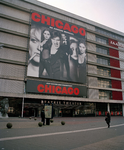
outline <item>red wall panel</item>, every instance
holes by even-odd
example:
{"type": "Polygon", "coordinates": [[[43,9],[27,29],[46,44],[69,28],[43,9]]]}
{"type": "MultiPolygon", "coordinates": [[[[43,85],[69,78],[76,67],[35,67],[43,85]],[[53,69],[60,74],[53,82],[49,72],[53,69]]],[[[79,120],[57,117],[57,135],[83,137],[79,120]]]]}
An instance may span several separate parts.
{"type": "Polygon", "coordinates": [[[115,50],[111,48],[109,48],[109,55],[111,56],[118,57],[119,59],[119,54],[118,50],[115,50]]]}
{"type": "Polygon", "coordinates": [[[122,92],[116,91],[112,91],[113,100],[123,100],[122,97],[122,92]]]}
{"type": "Polygon", "coordinates": [[[116,67],[120,68],[120,65],[119,60],[114,59],[110,58],[110,66],[116,67]]]}
{"type": "Polygon", "coordinates": [[[120,70],[111,69],[111,77],[120,78],[121,78],[120,70]]]}
{"type": "MultiPolygon", "coordinates": [[[[112,99],[115,100],[123,100],[122,96],[122,92],[116,91],[112,91],[112,99]]],[[[112,88],[121,89],[122,89],[121,81],[115,80],[111,80],[112,88]]],[[[121,78],[121,74],[119,70],[113,69],[111,69],[111,77],[120,78],[121,78]]],[[[111,66],[115,67],[120,68],[120,64],[119,60],[114,59],[110,58],[110,66],[111,66]]],[[[116,49],[109,48],[109,52],[110,56],[116,57],[119,58],[119,51],[115,50],[116,49]]],[[[119,47],[115,44],[117,44],[117,41],[113,40],[109,40],[109,45],[117,48],[119,47]]]]}
{"type": "Polygon", "coordinates": [[[122,89],[121,81],[115,80],[111,80],[112,86],[112,88],[121,89],[122,89]]]}
{"type": "Polygon", "coordinates": [[[110,39],[109,40],[109,45],[113,47],[118,48],[118,41],[110,39]]]}

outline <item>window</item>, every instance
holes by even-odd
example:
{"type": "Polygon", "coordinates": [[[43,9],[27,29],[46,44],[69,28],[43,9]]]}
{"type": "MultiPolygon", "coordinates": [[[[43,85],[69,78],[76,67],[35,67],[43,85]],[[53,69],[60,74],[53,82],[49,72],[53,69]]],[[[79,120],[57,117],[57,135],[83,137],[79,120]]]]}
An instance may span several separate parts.
{"type": "Polygon", "coordinates": [[[97,46],[96,48],[96,52],[107,55],[109,55],[109,50],[108,49],[103,47],[97,46]]]}
{"type": "Polygon", "coordinates": [[[98,79],[98,87],[109,88],[111,88],[111,81],[110,80],[102,79],[98,79]]]}
{"type": "Polygon", "coordinates": [[[106,44],[106,46],[108,42],[106,41],[108,40],[102,37],[96,36],[96,41],[102,44],[106,44]]]}
{"type": "Polygon", "coordinates": [[[97,67],[97,73],[98,75],[107,76],[111,76],[110,69],[107,68],[97,67]]]}
{"type": "Polygon", "coordinates": [[[105,65],[110,65],[110,63],[109,59],[103,57],[97,56],[97,63],[105,65]]]}
{"type": "Polygon", "coordinates": [[[9,107],[8,109],[8,113],[13,113],[14,109],[13,107],[9,107]]]}
{"type": "Polygon", "coordinates": [[[96,32],[97,32],[104,35],[108,36],[117,40],[120,40],[124,42],[124,37],[113,33],[105,30],[103,29],[97,28],[96,26],[96,32]]]}
{"type": "Polygon", "coordinates": [[[110,91],[99,90],[99,99],[112,99],[112,92],[110,91]]]}

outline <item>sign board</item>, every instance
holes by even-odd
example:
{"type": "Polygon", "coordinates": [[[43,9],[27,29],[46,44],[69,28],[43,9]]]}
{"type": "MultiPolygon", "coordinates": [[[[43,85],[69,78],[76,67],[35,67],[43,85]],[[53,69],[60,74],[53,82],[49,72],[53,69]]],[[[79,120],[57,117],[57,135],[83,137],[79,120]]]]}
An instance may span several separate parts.
{"type": "Polygon", "coordinates": [[[27,71],[27,76],[35,77],[40,78],[45,78],[65,81],[76,82],[85,84],[86,82],[86,40],[85,38],[86,32],[84,28],[61,20],[50,16],[35,12],[31,12],[31,25],[30,34],[29,51],[29,55],[27,71]]]}

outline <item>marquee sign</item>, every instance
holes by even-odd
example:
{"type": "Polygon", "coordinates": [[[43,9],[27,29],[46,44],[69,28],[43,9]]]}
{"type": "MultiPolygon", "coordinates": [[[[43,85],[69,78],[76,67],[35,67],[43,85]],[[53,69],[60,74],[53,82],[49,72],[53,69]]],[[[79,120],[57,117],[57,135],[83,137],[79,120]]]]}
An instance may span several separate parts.
{"type": "Polygon", "coordinates": [[[67,84],[63,84],[48,82],[39,81],[31,80],[27,80],[27,85],[26,92],[29,93],[45,94],[59,95],[70,96],[77,96],[86,97],[86,87],[84,86],[80,86],[67,84]]]}

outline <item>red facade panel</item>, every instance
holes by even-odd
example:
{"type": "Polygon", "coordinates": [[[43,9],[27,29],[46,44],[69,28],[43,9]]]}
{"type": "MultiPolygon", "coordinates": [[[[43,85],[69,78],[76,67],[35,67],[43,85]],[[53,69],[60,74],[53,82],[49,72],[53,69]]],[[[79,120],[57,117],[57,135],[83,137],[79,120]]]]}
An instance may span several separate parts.
{"type": "Polygon", "coordinates": [[[110,66],[116,67],[120,68],[120,65],[119,60],[114,59],[110,58],[110,66]]]}
{"type": "MultiPolygon", "coordinates": [[[[122,96],[122,92],[116,91],[112,91],[112,99],[115,100],[123,100],[122,96]]],[[[118,89],[122,89],[121,81],[115,80],[111,80],[112,88],[118,89]]],[[[111,77],[120,78],[121,78],[121,74],[119,70],[113,69],[111,69],[111,77]]],[[[120,64],[119,60],[114,59],[110,58],[110,66],[111,66],[115,67],[120,68],[120,64]]],[[[109,48],[109,52],[110,56],[111,56],[119,58],[119,51],[111,48],[109,48]]],[[[109,39],[109,45],[113,47],[118,48],[119,43],[117,42],[119,41],[109,39]]]]}
{"type": "Polygon", "coordinates": [[[112,86],[112,88],[121,89],[122,89],[121,81],[115,80],[111,80],[112,86]]]}
{"type": "Polygon", "coordinates": [[[111,77],[120,78],[121,78],[121,75],[119,70],[111,69],[111,77]]]}
{"type": "Polygon", "coordinates": [[[109,40],[109,45],[113,47],[118,48],[118,41],[110,39],[109,40]]]}
{"type": "Polygon", "coordinates": [[[122,92],[116,91],[112,91],[113,100],[123,100],[122,97],[122,92]]]}
{"type": "Polygon", "coordinates": [[[118,50],[117,50],[110,48],[109,49],[109,55],[112,56],[119,58],[119,54],[118,50]]]}

